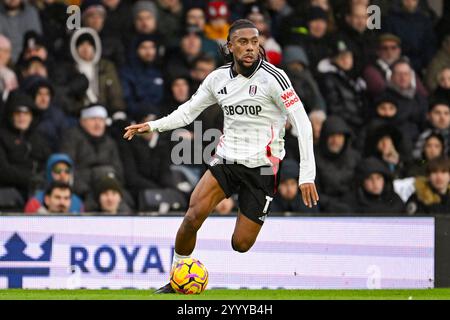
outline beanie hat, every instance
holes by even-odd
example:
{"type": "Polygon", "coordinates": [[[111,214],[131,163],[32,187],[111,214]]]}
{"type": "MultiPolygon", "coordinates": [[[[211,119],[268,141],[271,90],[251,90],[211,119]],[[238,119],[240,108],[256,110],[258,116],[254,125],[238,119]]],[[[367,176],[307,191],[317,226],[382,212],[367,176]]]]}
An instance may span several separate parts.
{"type": "Polygon", "coordinates": [[[327,12],[320,7],[318,6],[313,6],[307,11],[306,18],[308,22],[315,20],[321,19],[322,20],[328,21],[328,16],[327,12]]]}
{"type": "Polygon", "coordinates": [[[98,181],[98,182],[95,189],[95,195],[97,199],[103,193],[109,190],[111,190],[116,191],[122,195],[123,195],[122,187],[117,179],[112,177],[106,176],[102,178],[98,181]]]}
{"type": "Polygon", "coordinates": [[[309,60],[303,48],[297,45],[289,45],[284,48],[283,53],[283,64],[287,64],[295,62],[299,62],[303,64],[304,66],[308,66],[309,64],[309,60]]]}
{"type": "Polygon", "coordinates": [[[142,0],[137,2],[136,2],[133,7],[132,10],[133,19],[135,20],[138,14],[142,11],[147,11],[153,14],[156,19],[158,18],[158,10],[155,4],[152,2],[142,0]]]}
{"type": "Polygon", "coordinates": [[[212,19],[223,18],[228,19],[228,18],[230,14],[227,3],[224,1],[213,1],[208,3],[207,8],[207,13],[208,19],[212,19]]]}
{"type": "Polygon", "coordinates": [[[280,182],[283,182],[290,179],[294,179],[297,180],[299,176],[299,164],[295,160],[289,159],[287,159],[282,162],[280,173],[280,182]]]}

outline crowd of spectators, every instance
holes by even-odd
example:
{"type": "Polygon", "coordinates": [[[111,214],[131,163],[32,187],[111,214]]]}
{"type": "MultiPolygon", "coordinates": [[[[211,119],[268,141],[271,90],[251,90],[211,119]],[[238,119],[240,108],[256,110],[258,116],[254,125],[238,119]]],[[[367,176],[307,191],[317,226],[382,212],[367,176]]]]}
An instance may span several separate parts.
{"type": "MultiPolygon", "coordinates": [[[[303,205],[297,184],[299,155],[296,132],[286,123],[286,158],[281,167],[279,191],[272,204],[272,212],[401,214],[450,213],[450,1],[443,1],[443,13],[439,17],[425,0],[267,0],[213,1],[179,0],[95,0],[73,1],[41,0],[0,0],[0,211],[33,214],[100,212],[106,214],[136,214],[143,211],[183,211],[188,204],[189,196],[206,166],[174,163],[171,154],[176,143],[169,132],[147,134],[127,142],[122,139],[123,128],[130,123],[146,121],[166,115],[188,100],[208,74],[224,63],[218,47],[225,45],[230,24],[237,18],[247,18],[256,25],[269,62],[285,70],[303,103],[312,123],[317,169],[317,185],[320,197],[319,207],[311,209],[303,205]],[[81,6],[80,28],[68,28],[67,7],[73,3],[81,6]],[[381,7],[380,28],[372,28],[367,8],[372,3],[381,7]]],[[[213,105],[199,116],[202,131],[212,128],[222,129],[223,114],[219,105],[213,105]]],[[[184,139],[192,148],[192,155],[203,154],[204,143],[196,143],[196,122],[177,133],[176,139],[184,139]]],[[[239,207],[237,199],[232,197],[220,203],[215,210],[219,214],[227,214],[239,207]]]]}

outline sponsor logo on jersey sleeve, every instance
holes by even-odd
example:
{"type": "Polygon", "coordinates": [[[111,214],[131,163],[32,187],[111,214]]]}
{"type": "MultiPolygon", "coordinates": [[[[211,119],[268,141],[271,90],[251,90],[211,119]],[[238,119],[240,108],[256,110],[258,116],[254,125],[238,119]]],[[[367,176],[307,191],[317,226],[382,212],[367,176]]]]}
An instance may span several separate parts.
{"type": "Polygon", "coordinates": [[[295,104],[295,103],[300,102],[300,100],[294,89],[291,88],[285,91],[281,94],[281,98],[285,107],[288,108],[295,104]]]}

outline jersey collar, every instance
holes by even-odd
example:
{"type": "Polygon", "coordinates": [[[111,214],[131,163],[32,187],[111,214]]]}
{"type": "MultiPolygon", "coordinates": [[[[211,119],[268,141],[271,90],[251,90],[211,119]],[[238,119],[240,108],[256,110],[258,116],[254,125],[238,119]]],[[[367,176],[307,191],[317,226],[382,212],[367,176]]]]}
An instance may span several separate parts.
{"type": "MultiPolygon", "coordinates": [[[[257,71],[261,66],[263,61],[262,59],[259,59],[258,62],[257,62],[253,65],[251,73],[247,78],[251,78],[257,71]]],[[[238,76],[238,74],[234,69],[234,61],[233,61],[230,66],[230,78],[232,79],[238,76]]]]}

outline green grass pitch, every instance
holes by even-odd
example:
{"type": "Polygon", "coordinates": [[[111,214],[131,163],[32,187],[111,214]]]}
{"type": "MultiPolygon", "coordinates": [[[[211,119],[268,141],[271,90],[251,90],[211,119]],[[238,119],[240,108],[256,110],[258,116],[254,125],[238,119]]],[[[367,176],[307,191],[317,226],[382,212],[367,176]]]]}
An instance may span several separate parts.
{"type": "Polygon", "coordinates": [[[178,294],[158,295],[152,294],[152,290],[39,290],[17,289],[11,289],[7,290],[0,290],[0,300],[176,300],[270,300],[276,300],[280,299],[285,300],[450,300],[450,289],[397,290],[243,290],[224,290],[214,289],[208,290],[199,295],[191,296],[180,295],[178,294]]]}

